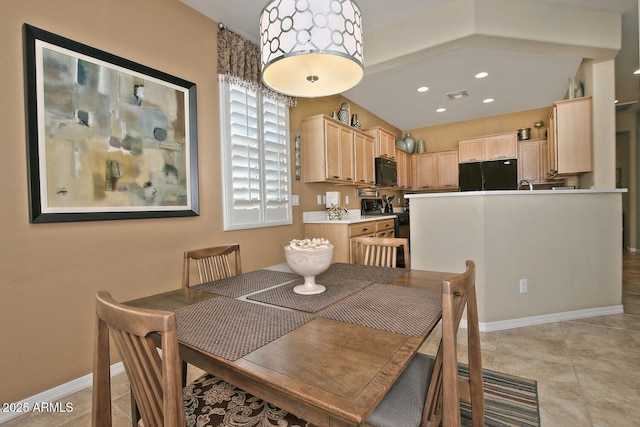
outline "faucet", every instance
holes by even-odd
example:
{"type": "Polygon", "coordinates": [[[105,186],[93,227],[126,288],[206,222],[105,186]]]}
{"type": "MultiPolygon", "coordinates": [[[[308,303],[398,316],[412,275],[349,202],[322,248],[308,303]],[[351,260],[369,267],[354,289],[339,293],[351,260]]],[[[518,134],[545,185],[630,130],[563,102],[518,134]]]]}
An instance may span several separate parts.
{"type": "Polygon", "coordinates": [[[524,184],[528,184],[530,192],[531,191],[533,190],[533,184],[531,180],[523,179],[518,183],[517,190],[519,190],[523,183],[524,184]]]}

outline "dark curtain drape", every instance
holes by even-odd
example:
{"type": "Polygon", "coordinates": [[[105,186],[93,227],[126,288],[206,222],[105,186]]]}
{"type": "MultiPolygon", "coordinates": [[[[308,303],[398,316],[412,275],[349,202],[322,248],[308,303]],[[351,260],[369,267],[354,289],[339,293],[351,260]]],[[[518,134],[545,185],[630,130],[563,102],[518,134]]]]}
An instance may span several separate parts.
{"type": "Polygon", "coordinates": [[[218,73],[226,81],[245,86],[253,90],[261,92],[265,95],[283,102],[290,107],[295,106],[296,99],[282,94],[269,88],[262,83],[261,76],[260,51],[257,45],[249,41],[237,34],[221,26],[218,32],[218,73]]]}

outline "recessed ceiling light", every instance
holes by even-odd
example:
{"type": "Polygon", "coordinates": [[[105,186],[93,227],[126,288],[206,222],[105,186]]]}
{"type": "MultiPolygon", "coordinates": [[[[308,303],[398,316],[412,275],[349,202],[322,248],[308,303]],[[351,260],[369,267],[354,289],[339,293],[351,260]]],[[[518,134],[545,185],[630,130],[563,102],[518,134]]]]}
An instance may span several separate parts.
{"type": "Polygon", "coordinates": [[[441,107],[437,109],[436,112],[440,112],[439,113],[447,111],[446,110],[446,108],[441,107]]]}
{"type": "Polygon", "coordinates": [[[417,91],[423,93],[421,92],[426,92],[430,89],[428,87],[424,86],[417,88],[417,91]]]}
{"type": "Polygon", "coordinates": [[[494,101],[494,99],[492,98],[487,98],[483,100],[483,103],[490,103],[494,101]]]}
{"type": "Polygon", "coordinates": [[[486,72],[480,72],[475,75],[475,78],[479,79],[484,78],[488,76],[488,73],[486,72]]]}

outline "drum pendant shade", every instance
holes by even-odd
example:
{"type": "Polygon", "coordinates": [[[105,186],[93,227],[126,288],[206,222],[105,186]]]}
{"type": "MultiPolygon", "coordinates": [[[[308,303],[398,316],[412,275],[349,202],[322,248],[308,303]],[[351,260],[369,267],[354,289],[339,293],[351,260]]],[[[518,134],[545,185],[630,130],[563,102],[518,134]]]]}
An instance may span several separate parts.
{"type": "Polygon", "coordinates": [[[343,92],[353,87],[361,80],[364,71],[361,15],[359,7],[351,0],[274,0],[267,4],[260,15],[260,42],[262,73],[263,82],[274,90],[287,95],[299,97],[318,97],[331,95],[343,92]]]}

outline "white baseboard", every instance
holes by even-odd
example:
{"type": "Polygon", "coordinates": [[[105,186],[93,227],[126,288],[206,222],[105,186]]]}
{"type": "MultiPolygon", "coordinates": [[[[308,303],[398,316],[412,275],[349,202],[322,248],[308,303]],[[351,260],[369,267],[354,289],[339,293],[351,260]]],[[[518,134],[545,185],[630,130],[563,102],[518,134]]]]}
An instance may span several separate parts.
{"type": "MultiPolygon", "coordinates": [[[[522,327],[538,325],[563,321],[607,315],[624,313],[622,304],[621,305],[610,306],[579,310],[535,316],[491,322],[479,322],[479,328],[481,332],[491,332],[522,327]]],[[[466,318],[461,321],[461,327],[466,328],[466,318]]]]}
{"type": "MultiPolygon", "coordinates": [[[[16,403],[18,407],[22,407],[33,408],[36,403],[40,404],[44,402],[54,402],[79,391],[92,386],[93,378],[92,373],[45,391],[16,403]]],[[[0,413],[0,424],[1,424],[26,413],[15,412],[0,413]]],[[[125,372],[122,362],[110,366],[110,373],[111,377],[125,372]]]]}

